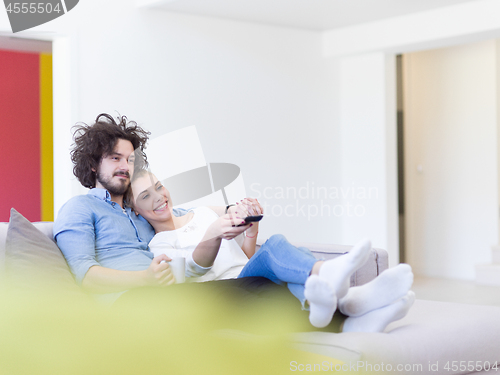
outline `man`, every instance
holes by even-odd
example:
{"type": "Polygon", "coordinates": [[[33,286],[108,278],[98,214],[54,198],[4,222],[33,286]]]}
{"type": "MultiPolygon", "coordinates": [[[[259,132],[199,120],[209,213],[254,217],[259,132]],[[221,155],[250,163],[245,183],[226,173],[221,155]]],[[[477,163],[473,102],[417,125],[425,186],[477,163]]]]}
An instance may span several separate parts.
{"type": "Polygon", "coordinates": [[[100,114],[92,126],[80,125],[75,129],[75,143],[71,155],[74,166],[73,172],[83,186],[91,189],[88,194],[72,198],[62,207],[54,225],[54,236],[59,247],[63,253],[78,283],[88,290],[97,293],[105,293],[120,292],[131,288],[143,286],[166,286],[175,282],[168,266],[163,260],[170,260],[165,255],[154,258],[148,248],[148,243],[155,233],[152,227],[141,217],[137,216],[125,205],[124,195],[129,186],[136,160],[146,163],[145,147],[149,133],[140,128],[135,122],[128,122],[124,116],[115,121],[113,117],[107,114],[100,114]]]}

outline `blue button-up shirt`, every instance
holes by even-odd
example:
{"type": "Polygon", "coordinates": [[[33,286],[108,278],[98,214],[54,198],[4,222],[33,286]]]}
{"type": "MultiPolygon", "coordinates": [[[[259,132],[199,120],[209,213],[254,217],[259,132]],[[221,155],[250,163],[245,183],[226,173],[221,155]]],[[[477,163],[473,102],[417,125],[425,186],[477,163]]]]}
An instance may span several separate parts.
{"type": "Polygon", "coordinates": [[[77,196],[69,200],[60,210],[53,229],[54,237],[78,283],[81,284],[89,268],[96,265],[119,270],[136,271],[147,269],[153,258],[153,254],[149,251],[148,244],[154,235],[154,229],[143,217],[135,215],[130,208],[123,209],[116,203],[111,201],[110,193],[106,189],[94,188],[89,191],[87,195],[77,196]]]}

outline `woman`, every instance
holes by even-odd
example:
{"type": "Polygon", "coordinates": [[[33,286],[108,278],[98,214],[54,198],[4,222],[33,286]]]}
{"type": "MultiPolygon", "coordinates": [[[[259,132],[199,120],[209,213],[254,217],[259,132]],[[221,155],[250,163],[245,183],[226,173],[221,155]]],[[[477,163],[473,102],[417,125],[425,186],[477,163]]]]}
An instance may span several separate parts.
{"type": "Polygon", "coordinates": [[[383,273],[373,281],[361,287],[349,288],[350,276],[366,262],[371,246],[369,241],[361,241],[346,255],[327,261],[317,260],[308,249],[294,247],[281,235],[272,236],[256,253],[256,240],[259,226],[258,222],[244,224],[245,216],[262,214],[263,210],[256,199],[247,198],[228,210],[222,207],[202,207],[191,210],[183,216],[174,216],[171,198],[168,191],[154,175],[144,169],[134,173],[128,201],[137,213],[149,221],[157,233],[148,246],[155,255],[182,256],[186,258],[186,276],[199,277],[199,281],[252,276],[263,276],[277,283],[286,282],[290,290],[301,302],[303,306],[307,302],[310,307],[309,321],[316,327],[324,327],[329,324],[338,305],[340,311],[349,317],[344,324],[344,331],[382,331],[387,324],[404,316],[413,302],[415,296],[409,290],[414,279],[409,265],[400,265],[383,273]],[[245,237],[241,248],[233,239],[244,231],[245,237]]]}

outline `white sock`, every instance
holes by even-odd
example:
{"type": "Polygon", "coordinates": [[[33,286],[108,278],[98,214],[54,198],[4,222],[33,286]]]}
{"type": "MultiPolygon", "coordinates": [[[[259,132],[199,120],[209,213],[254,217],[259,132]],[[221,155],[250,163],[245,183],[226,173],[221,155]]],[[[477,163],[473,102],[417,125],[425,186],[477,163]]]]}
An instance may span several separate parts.
{"type": "Polygon", "coordinates": [[[333,259],[324,262],[321,266],[319,273],[320,278],[327,280],[331,284],[338,299],[342,298],[347,294],[350,284],[350,276],[364,264],[368,259],[371,248],[371,244],[369,240],[364,240],[357,243],[350,252],[333,259]]]}
{"type": "Polygon", "coordinates": [[[342,332],[383,332],[389,323],[403,318],[407,313],[415,300],[415,292],[409,291],[406,295],[393,303],[384,307],[371,311],[364,315],[357,317],[348,317],[344,323],[342,332]]]}
{"type": "Polygon", "coordinates": [[[322,328],[328,325],[331,321],[337,306],[337,300],[333,289],[329,283],[325,280],[316,275],[310,275],[305,284],[304,294],[310,306],[310,310],[309,319],[312,325],[319,328],[322,328]]]}
{"type": "Polygon", "coordinates": [[[395,267],[386,270],[373,280],[365,285],[350,288],[344,298],[338,300],[338,307],[341,312],[348,316],[361,316],[371,311],[388,305],[405,295],[410,289],[413,282],[413,274],[411,268],[408,264],[400,264],[395,267]]]}

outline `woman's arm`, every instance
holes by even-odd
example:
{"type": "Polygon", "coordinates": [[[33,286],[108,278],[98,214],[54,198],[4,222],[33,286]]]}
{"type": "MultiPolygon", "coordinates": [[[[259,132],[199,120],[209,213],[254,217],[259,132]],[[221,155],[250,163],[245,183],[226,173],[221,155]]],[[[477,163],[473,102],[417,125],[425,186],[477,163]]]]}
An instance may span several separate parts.
{"type": "Polygon", "coordinates": [[[192,256],[195,263],[203,267],[211,267],[218,253],[222,239],[230,240],[242,233],[250,227],[250,224],[242,226],[236,226],[245,222],[244,220],[231,214],[225,214],[210,225],[201,241],[194,250],[192,256]]]}
{"type": "Polygon", "coordinates": [[[219,217],[221,217],[226,214],[231,214],[236,215],[240,217],[245,218],[246,216],[257,215],[256,213],[251,213],[248,211],[249,207],[253,201],[256,201],[256,199],[250,198],[246,198],[234,204],[230,205],[230,207],[226,206],[206,206],[215,212],[219,217]],[[227,212],[225,211],[227,207],[227,212]]]}
{"type": "MultiPolygon", "coordinates": [[[[226,210],[226,206],[206,206],[212,210],[220,217],[227,213],[224,211],[226,210]]],[[[236,206],[231,206],[228,210],[229,212],[233,212],[235,210],[234,207],[236,206]]]]}
{"type": "Polygon", "coordinates": [[[257,222],[253,222],[255,223],[250,224],[250,228],[246,231],[244,237],[244,241],[241,247],[243,251],[248,258],[250,258],[255,254],[257,238],[258,233],[259,223],[257,222]]]}
{"type": "MultiPolygon", "coordinates": [[[[235,206],[231,206],[228,210],[228,215],[232,214],[243,218],[247,216],[262,215],[263,213],[263,209],[257,199],[251,198],[246,198],[241,201],[237,202],[235,206]]],[[[251,258],[255,253],[258,232],[259,230],[259,222],[255,222],[246,226],[247,228],[242,246],[242,250],[248,258],[251,258]]],[[[211,206],[210,208],[220,216],[224,215],[226,207],[222,206],[211,206]]],[[[221,245],[219,240],[218,247],[221,245]]]]}
{"type": "MultiPolygon", "coordinates": [[[[247,230],[246,230],[243,244],[242,245],[242,249],[248,258],[251,258],[255,253],[256,247],[257,237],[259,230],[259,222],[253,222],[247,230]]],[[[245,210],[248,216],[263,215],[263,209],[257,199],[251,198],[247,198],[242,201],[243,206],[245,204],[245,210]]]]}

